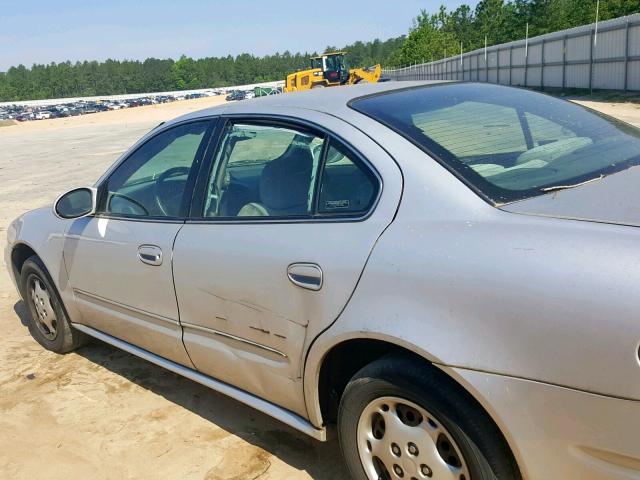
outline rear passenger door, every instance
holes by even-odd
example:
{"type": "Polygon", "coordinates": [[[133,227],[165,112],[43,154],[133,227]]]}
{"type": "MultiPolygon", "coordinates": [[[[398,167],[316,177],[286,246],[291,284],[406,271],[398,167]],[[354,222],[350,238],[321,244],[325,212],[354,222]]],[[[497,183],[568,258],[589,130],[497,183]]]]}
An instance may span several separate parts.
{"type": "Polygon", "coordinates": [[[231,117],[223,131],[210,172],[202,183],[202,195],[190,218],[177,236],[174,251],[174,274],[185,346],[197,370],[305,415],[301,381],[301,362],[305,344],[330,325],[340,314],[356,285],[375,241],[392,219],[398,204],[401,188],[400,172],[391,158],[370,139],[341,120],[318,116],[341,133],[340,139],[330,129],[289,121],[231,117]]]}

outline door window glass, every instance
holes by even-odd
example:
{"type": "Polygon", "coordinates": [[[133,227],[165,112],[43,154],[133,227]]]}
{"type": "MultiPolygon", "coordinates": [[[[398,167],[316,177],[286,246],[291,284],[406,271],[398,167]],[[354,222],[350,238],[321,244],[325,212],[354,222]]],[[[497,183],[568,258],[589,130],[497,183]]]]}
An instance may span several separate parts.
{"type": "Polygon", "coordinates": [[[365,213],[371,206],[377,195],[377,182],[368,168],[364,166],[349,152],[342,146],[331,142],[328,151],[322,175],[319,198],[318,213],[323,214],[365,213]]]}
{"type": "Polygon", "coordinates": [[[207,192],[204,213],[204,217],[278,217],[307,216],[311,214],[316,171],[322,154],[323,138],[312,134],[284,127],[238,124],[229,127],[225,134],[215,162],[216,174],[212,176],[207,192]]]}
{"type": "Polygon", "coordinates": [[[198,151],[210,123],[210,121],[185,124],[173,128],[154,137],[139,148],[120,165],[107,180],[104,207],[102,211],[108,214],[143,217],[174,217],[182,215],[183,201],[188,178],[198,151]]]}

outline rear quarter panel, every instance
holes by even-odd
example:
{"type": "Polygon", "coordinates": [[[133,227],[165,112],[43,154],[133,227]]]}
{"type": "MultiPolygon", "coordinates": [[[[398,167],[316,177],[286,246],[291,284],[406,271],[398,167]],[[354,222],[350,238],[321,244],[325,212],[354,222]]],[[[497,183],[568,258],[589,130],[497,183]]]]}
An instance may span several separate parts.
{"type": "Polygon", "coordinates": [[[304,384],[311,421],[320,421],[316,390],[319,370],[323,357],[335,345],[351,338],[377,338],[401,345],[437,364],[525,378],[623,398],[640,399],[640,363],[638,357],[640,322],[638,317],[640,274],[640,232],[637,228],[507,213],[490,206],[434,161],[408,143],[381,131],[388,149],[401,165],[406,184],[397,217],[377,242],[354,295],[338,320],[313,343],[308,353],[304,384]]]}

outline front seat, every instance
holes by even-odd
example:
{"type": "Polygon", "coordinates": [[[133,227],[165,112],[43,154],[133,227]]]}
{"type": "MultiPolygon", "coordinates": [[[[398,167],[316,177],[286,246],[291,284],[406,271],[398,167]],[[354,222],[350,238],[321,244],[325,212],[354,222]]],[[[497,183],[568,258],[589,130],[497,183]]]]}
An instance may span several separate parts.
{"type": "Polygon", "coordinates": [[[308,199],[311,181],[311,176],[313,165],[313,157],[307,145],[291,145],[284,154],[268,163],[262,171],[259,182],[260,203],[254,202],[245,205],[238,211],[238,216],[287,216],[304,215],[308,213],[308,199]]]}

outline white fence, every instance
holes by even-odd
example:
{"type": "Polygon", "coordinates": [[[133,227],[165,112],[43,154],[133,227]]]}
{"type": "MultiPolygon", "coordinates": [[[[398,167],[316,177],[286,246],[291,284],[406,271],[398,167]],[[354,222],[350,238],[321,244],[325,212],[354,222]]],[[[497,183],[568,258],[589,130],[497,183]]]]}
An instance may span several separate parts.
{"type": "Polygon", "coordinates": [[[480,49],[441,60],[398,69],[384,69],[383,75],[394,80],[455,80],[489,82],[516,86],[561,88],[604,89],[640,91],[640,13],[598,23],[596,35],[596,25],[592,24],[531,38],[480,49]]]}

